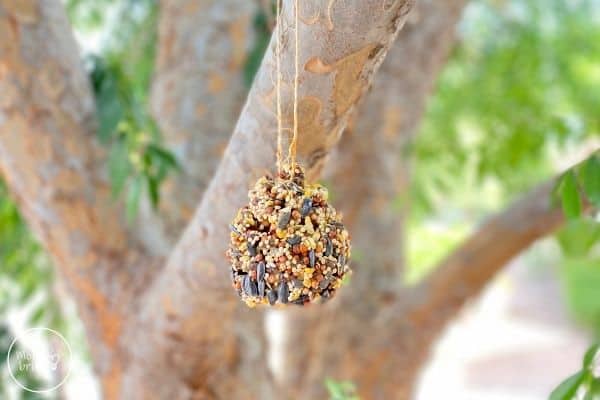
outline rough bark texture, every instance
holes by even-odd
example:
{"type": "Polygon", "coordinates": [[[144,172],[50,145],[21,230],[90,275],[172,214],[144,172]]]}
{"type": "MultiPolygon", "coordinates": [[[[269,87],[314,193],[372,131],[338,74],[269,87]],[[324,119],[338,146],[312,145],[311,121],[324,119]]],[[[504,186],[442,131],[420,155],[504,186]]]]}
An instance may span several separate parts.
{"type": "MultiPolygon", "coordinates": [[[[166,146],[174,152],[182,168],[182,173],[167,181],[161,189],[162,202],[159,215],[150,220],[154,234],[144,236],[153,242],[174,243],[189,221],[221,158],[247,93],[243,80],[243,70],[247,55],[254,43],[253,19],[256,15],[259,6],[254,1],[222,0],[199,1],[195,0],[162,0],[160,4],[160,15],[158,53],[152,93],[152,111],[162,130],[166,146]],[[156,231],[162,227],[164,231],[157,238],[156,231]]],[[[162,246],[169,251],[170,246],[162,246]]]]}
{"type": "MultiPolygon", "coordinates": [[[[466,1],[462,0],[439,1],[421,0],[415,7],[408,22],[377,75],[371,92],[358,110],[356,121],[345,133],[332,158],[328,180],[332,182],[335,205],[344,212],[345,221],[353,236],[353,274],[351,286],[342,291],[342,301],[311,310],[307,313],[303,310],[291,314],[288,347],[301,341],[307,344],[301,349],[289,353],[285,364],[292,366],[284,380],[285,385],[293,387],[322,387],[322,376],[307,377],[307,364],[322,363],[322,367],[311,367],[321,371],[342,355],[347,362],[358,363],[365,355],[358,352],[347,352],[359,341],[377,341],[386,337],[386,332],[372,331],[370,322],[378,318],[379,309],[395,299],[401,287],[403,259],[402,230],[406,202],[400,197],[403,204],[402,212],[393,206],[393,201],[407,191],[409,182],[408,162],[403,150],[413,137],[424,110],[426,100],[455,40],[455,27],[466,1]],[[342,312],[330,321],[323,315],[342,310],[353,309],[352,316],[342,312]],[[335,343],[324,350],[321,342],[335,343]],[[341,338],[339,332],[348,332],[341,338]]],[[[377,380],[394,379],[395,371],[389,371],[387,377],[371,377],[377,380]]],[[[324,397],[321,392],[308,393],[307,398],[324,397]]],[[[393,392],[384,392],[383,398],[396,398],[393,392]]]]}
{"type": "MultiPolygon", "coordinates": [[[[238,208],[245,203],[248,186],[259,176],[272,169],[275,162],[276,124],[275,111],[275,61],[272,43],[263,62],[237,126],[219,167],[190,225],[174,251],[165,270],[147,296],[145,309],[141,315],[145,324],[138,339],[140,361],[128,373],[128,388],[146,386],[149,395],[157,397],[169,395],[177,398],[199,393],[207,397],[246,398],[254,380],[262,380],[267,364],[261,364],[261,346],[257,346],[256,359],[240,359],[242,347],[251,346],[252,334],[234,331],[234,321],[249,310],[243,308],[232,294],[223,255],[228,239],[227,225],[238,208]],[[229,368],[248,373],[249,377],[231,378],[229,368]]],[[[337,141],[354,106],[371,83],[373,75],[402,25],[411,6],[411,1],[336,1],[315,0],[300,2],[300,91],[299,95],[300,127],[299,156],[313,177],[322,164],[325,155],[337,141]]],[[[289,129],[292,109],[291,83],[294,66],[292,33],[293,10],[289,1],[284,6],[282,55],[284,123],[289,129]]]]}
{"type": "Polygon", "coordinates": [[[126,321],[135,311],[135,299],[148,280],[148,274],[153,268],[138,245],[131,240],[122,218],[122,209],[111,197],[110,187],[104,178],[103,169],[105,158],[95,139],[94,102],[64,10],[59,0],[1,0],[0,5],[0,168],[27,221],[52,257],[76,302],[85,325],[96,370],[101,379],[107,398],[115,398],[111,394],[127,356],[121,340],[126,321]]]}
{"type": "Polygon", "coordinates": [[[399,200],[405,209],[406,202],[401,196],[408,190],[409,180],[407,147],[414,136],[425,109],[426,101],[455,41],[455,29],[467,0],[450,0],[442,2],[431,0],[420,0],[377,75],[370,93],[356,114],[355,122],[345,133],[332,159],[329,177],[338,207],[344,211],[346,223],[352,228],[355,249],[361,257],[356,262],[357,273],[355,278],[372,291],[394,293],[401,282],[401,273],[403,261],[402,236],[402,213],[393,204],[394,200],[399,200]],[[360,274],[362,263],[367,264],[370,271],[376,269],[378,273],[360,274]]]}
{"type": "MultiPolygon", "coordinates": [[[[168,180],[161,189],[161,206],[157,216],[148,206],[144,211],[145,228],[141,231],[144,242],[161,247],[161,253],[166,254],[171,251],[176,240],[189,221],[221,157],[247,93],[243,80],[243,70],[247,55],[254,42],[252,22],[258,8],[254,2],[232,0],[218,1],[162,0],[160,6],[159,41],[152,95],[152,111],[162,130],[165,143],[175,154],[183,172],[168,180]]],[[[217,358],[206,360],[216,371],[215,375],[220,381],[223,374],[228,378],[222,381],[224,393],[229,392],[233,396],[242,389],[255,394],[263,384],[268,388],[268,376],[259,374],[253,383],[249,377],[253,370],[244,368],[247,364],[264,365],[267,349],[263,328],[262,313],[244,313],[234,320],[227,322],[227,330],[234,336],[242,336],[241,341],[231,346],[230,358],[222,361],[217,358]],[[244,382],[235,391],[227,387],[237,382],[244,382]],[[241,368],[232,367],[241,358],[241,368]],[[249,378],[241,378],[238,374],[245,375],[249,378]]],[[[202,332],[204,310],[198,308],[193,321],[197,324],[181,334],[186,337],[186,347],[177,343],[180,328],[169,328],[166,333],[180,352],[189,353],[188,357],[206,357],[206,353],[195,353],[195,340],[200,340],[203,333],[216,340],[220,332],[202,332]]],[[[174,385],[181,381],[186,381],[177,395],[184,397],[192,392],[202,395],[202,390],[195,388],[204,376],[179,370],[177,353],[161,355],[172,373],[174,385]]],[[[160,398],[164,392],[156,391],[154,385],[147,385],[143,392],[149,397],[160,398]]],[[[125,396],[139,393],[141,380],[125,388],[125,396]]],[[[167,376],[161,376],[161,380],[156,382],[156,387],[161,387],[167,376]]],[[[217,396],[208,389],[205,394],[208,398],[217,396]]],[[[136,382],[137,375],[131,374],[128,382],[136,382]]],[[[151,373],[162,373],[164,368],[158,368],[151,373]]],[[[169,300],[165,299],[164,307],[168,307],[169,300]]],[[[176,394],[166,387],[168,394],[176,394]]],[[[230,345],[225,341],[222,346],[230,345]]]]}

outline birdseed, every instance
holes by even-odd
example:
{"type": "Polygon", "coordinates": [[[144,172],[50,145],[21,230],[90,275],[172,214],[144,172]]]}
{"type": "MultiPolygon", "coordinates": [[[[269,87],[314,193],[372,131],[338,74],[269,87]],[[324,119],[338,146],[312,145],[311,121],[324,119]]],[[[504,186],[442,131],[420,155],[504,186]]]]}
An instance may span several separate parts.
{"type": "Polygon", "coordinates": [[[246,304],[251,307],[261,304],[293,304],[304,305],[333,297],[350,269],[346,264],[350,256],[350,236],[341,221],[341,216],[328,202],[328,190],[320,185],[305,185],[304,172],[300,166],[296,166],[293,176],[286,170],[276,178],[267,175],[259,179],[249,194],[249,204],[241,209],[230,226],[230,245],[227,253],[231,266],[232,285],[246,304]]]}

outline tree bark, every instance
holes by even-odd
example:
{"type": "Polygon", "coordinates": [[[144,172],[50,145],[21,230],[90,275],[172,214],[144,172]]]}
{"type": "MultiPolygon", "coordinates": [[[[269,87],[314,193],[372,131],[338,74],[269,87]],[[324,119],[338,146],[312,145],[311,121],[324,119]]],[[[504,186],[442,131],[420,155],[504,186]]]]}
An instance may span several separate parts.
{"type": "Polygon", "coordinates": [[[158,215],[147,215],[153,211],[148,209],[145,216],[153,231],[143,236],[162,247],[165,254],[170,250],[189,221],[221,158],[247,93],[243,80],[243,70],[247,55],[254,43],[254,30],[252,22],[258,11],[258,6],[254,1],[220,0],[199,1],[195,0],[162,0],[160,4],[159,39],[155,73],[152,91],[152,111],[162,131],[166,146],[175,154],[182,169],[181,173],[168,180],[161,189],[161,203],[158,215]],[[157,228],[162,231],[157,235],[157,228]]]}
{"type": "MultiPolygon", "coordinates": [[[[165,270],[145,298],[146,307],[140,315],[144,324],[132,341],[138,344],[137,362],[132,364],[124,390],[145,386],[151,398],[171,397],[182,398],[193,394],[210,398],[243,398],[254,397],[247,391],[267,375],[264,346],[256,344],[255,358],[249,359],[239,350],[251,345],[252,332],[237,332],[234,328],[235,320],[251,312],[241,305],[232,292],[223,255],[228,242],[227,226],[237,209],[244,204],[248,187],[259,176],[273,169],[275,162],[276,127],[275,108],[275,61],[272,42],[259,71],[245,107],[219,167],[195,215],[172,255],[165,270]]],[[[299,102],[300,124],[299,157],[312,177],[316,176],[327,153],[337,141],[353,108],[370,85],[374,74],[410,10],[413,1],[382,2],[378,0],[332,1],[314,0],[300,2],[300,78],[299,102]]],[[[292,106],[291,85],[294,68],[294,48],[291,29],[294,14],[290,2],[285,2],[283,18],[282,66],[283,78],[283,121],[286,128],[290,128],[292,106]]]]}
{"type": "MultiPolygon", "coordinates": [[[[253,20],[258,7],[253,2],[232,0],[216,1],[162,0],[160,6],[159,39],[155,74],[152,91],[152,111],[162,130],[165,145],[174,152],[183,171],[169,179],[161,189],[161,204],[158,214],[148,206],[142,209],[143,228],[139,231],[145,243],[159,249],[159,253],[167,255],[190,218],[218,164],[244,100],[247,90],[244,86],[243,71],[247,53],[254,42],[253,20]]],[[[257,373],[256,382],[251,382],[252,369],[235,368],[237,359],[248,360],[242,364],[263,364],[267,346],[263,328],[262,313],[246,313],[231,321],[227,321],[229,331],[235,336],[242,335],[241,343],[234,345],[226,360],[211,359],[210,364],[218,371],[216,375],[227,375],[223,382],[223,392],[239,393],[243,390],[265,393],[268,388],[269,377],[257,373]],[[228,383],[244,382],[245,386],[232,389],[227,387],[228,383]]],[[[194,391],[196,396],[216,397],[209,389],[196,388],[198,380],[204,379],[170,366],[171,375],[163,373],[163,367],[145,374],[165,374],[155,385],[136,380],[143,372],[145,361],[140,359],[136,372],[130,374],[121,396],[143,396],[151,398],[160,398],[175,394],[167,387],[161,392],[163,382],[174,375],[173,385],[185,380],[177,394],[183,397],[194,391]]],[[[167,366],[177,361],[177,353],[158,354],[167,366]]],[[[180,330],[169,327],[165,333],[174,343],[179,340],[180,330]]],[[[186,335],[188,348],[178,348],[191,357],[194,353],[193,339],[186,335]]],[[[199,324],[203,317],[203,309],[194,310],[199,324]]],[[[167,298],[161,303],[165,307],[171,306],[167,298]]],[[[201,324],[189,329],[202,329],[201,324]]]]}
{"type": "MultiPolygon", "coordinates": [[[[313,369],[323,371],[338,359],[344,357],[349,362],[358,363],[364,355],[358,352],[349,353],[357,359],[350,359],[347,350],[360,340],[378,340],[377,336],[386,336],[387,332],[372,332],[370,322],[377,320],[380,308],[394,301],[401,290],[404,259],[403,242],[403,217],[408,210],[407,195],[410,174],[406,147],[414,136],[433,85],[455,41],[455,29],[466,0],[452,0],[441,2],[433,0],[421,0],[415,7],[405,28],[383,64],[376,78],[371,92],[358,110],[355,123],[347,129],[329,165],[328,181],[332,182],[332,191],[336,206],[344,212],[344,220],[352,235],[354,256],[352,262],[353,274],[350,287],[342,290],[342,300],[322,308],[293,312],[290,316],[291,327],[288,331],[287,348],[301,342],[305,345],[287,354],[284,364],[291,366],[282,383],[286,387],[303,388],[310,387],[318,390],[306,394],[306,398],[323,398],[323,377],[318,374],[312,377],[306,375],[313,369]],[[332,320],[325,316],[335,312],[342,314],[344,309],[352,309],[354,315],[344,318],[340,315],[332,320]],[[334,343],[323,350],[321,342],[334,343]],[[394,207],[394,200],[401,202],[402,207],[394,207]],[[339,332],[346,332],[341,338],[339,332]]],[[[394,393],[385,392],[384,398],[396,398],[394,393]]]]}
{"type": "Polygon", "coordinates": [[[106,397],[110,399],[127,355],[127,349],[122,346],[122,333],[130,316],[135,315],[136,299],[147,284],[156,265],[148,259],[141,247],[133,240],[124,223],[123,208],[113,199],[104,172],[105,155],[95,139],[95,108],[92,94],[61,2],[57,0],[1,0],[0,9],[0,169],[25,218],[52,258],[77,304],[85,326],[96,371],[101,378],[106,397]]]}
{"type": "Polygon", "coordinates": [[[355,249],[364,260],[357,260],[355,281],[367,279],[363,284],[380,293],[395,293],[401,284],[403,260],[402,219],[408,205],[406,194],[410,180],[408,147],[415,135],[436,79],[448,56],[456,38],[455,29],[467,0],[452,0],[441,2],[433,0],[420,0],[413,11],[407,24],[376,77],[372,90],[356,114],[355,122],[346,131],[331,161],[332,172],[328,175],[337,205],[344,213],[346,223],[352,228],[355,249]],[[362,263],[367,263],[370,270],[377,268],[377,274],[360,274],[362,263]],[[401,203],[402,207],[394,207],[395,200],[401,203]]]}

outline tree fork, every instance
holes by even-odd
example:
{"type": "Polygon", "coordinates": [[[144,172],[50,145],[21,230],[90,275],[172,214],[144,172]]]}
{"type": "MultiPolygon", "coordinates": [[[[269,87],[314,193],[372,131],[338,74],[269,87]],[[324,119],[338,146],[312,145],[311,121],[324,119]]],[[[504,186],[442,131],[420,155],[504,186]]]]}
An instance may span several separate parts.
{"type": "MultiPolygon", "coordinates": [[[[145,298],[146,307],[139,315],[147,329],[131,339],[140,349],[151,348],[160,350],[138,354],[138,360],[126,374],[128,388],[151,383],[148,392],[160,398],[162,394],[185,393],[202,393],[209,398],[247,396],[249,390],[256,387],[256,381],[267,380],[266,372],[256,368],[265,350],[257,344],[255,358],[239,359],[250,355],[240,350],[250,344],[242,342],[242,337],[250,337],[234,330],[234,321],[242,319],[249,313],[231,291],[223,254],[228,241],[227,225],[238,208],[244,204],[247,190],[254,180],[275,166],[276,131],[274,78],[275,62],[272,41],[258,73],[229,145],[196,213],[170,258],[167,266],[145,298]],[[235,365],[238,373],[229,374],[225,367],[235,365]],[[178,388],[182,381],[186,389],[178,388]]],[[[299,157],[314,179],[320,170],[325,156],[337,142],[351,112],[370,84],[376,71],[412,6],[414,1],[382,2],[378,0],[333,2],[322,0],[302,1],[300,31],[301,82],[299,108],[302,133],[299,144],[299,157]]],[[[294,10],[286,6],[282,18],[284,29],[282,63],[283,77],[283,120],[286,127],[290,127],[292,110],[291,81],[294,57],[290,29],[294,10]]]]}

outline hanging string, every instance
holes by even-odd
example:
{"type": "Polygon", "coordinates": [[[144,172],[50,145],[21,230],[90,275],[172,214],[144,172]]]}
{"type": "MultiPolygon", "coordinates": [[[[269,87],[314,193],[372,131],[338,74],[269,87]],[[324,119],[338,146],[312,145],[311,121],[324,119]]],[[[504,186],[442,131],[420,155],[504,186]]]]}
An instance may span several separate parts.
{"type": "Polygon", "coordinates": [[[282,116],[281,93],[282,76],[281,71],[281,40],[283,36],[283,27],[281,22],[282,6],[280,0],[276,0],[277,27],[276,60],[276,70],[277,78],[276,82],[277,120],[278,124],[277,139],[277,162],[278,172],[281,173],[284,165],[288,167],[293,174],[295,170],[298,135],[298,107],[299,69],[299,0],[294,0],[295,13],[294,32],[295,37],[294,76],[293,120],[293,132],[285,162],[282,161],[282,147],[283,135],[282,116]]]}
{"type": "Polygon", "coordinates": [[[281,0],[276,0],[276,27],[277,31],[276,50],[276,72],[277,76],[276,81],[276,85],[277,121],[278,125],[277,132],[277,163],[278,173],[282,173],[282,135],[283,137],[281,102],[281,38],[282,34],[281,13],[281,0]]]}
{"type": "Polygon", "coordinates": [[[289,165],[293,175],[295,168],[298,132],[298,98],[299,76],[299,0],[295,0],[295,24],[294,28],[295,34],[295,54],[294,61],[295,65],[294,82],[294,91],[293,128],[293,136],[288,151],[289,165]]]}

